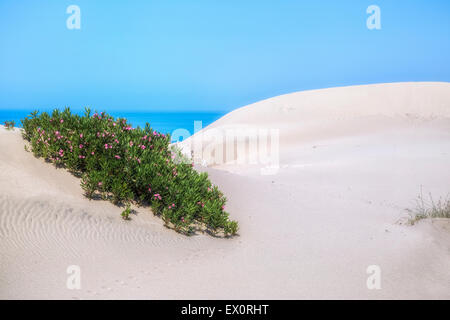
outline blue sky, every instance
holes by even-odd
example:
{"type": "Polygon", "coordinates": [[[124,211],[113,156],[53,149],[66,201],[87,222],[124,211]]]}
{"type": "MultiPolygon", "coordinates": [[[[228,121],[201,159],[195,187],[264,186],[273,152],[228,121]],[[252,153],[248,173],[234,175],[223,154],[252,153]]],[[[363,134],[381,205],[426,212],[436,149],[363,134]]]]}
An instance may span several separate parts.
{"type": "Polygon", "coordinates": [[[342,0],[278,1],[210,1],[132,1],[56,0],[52,1],[0,0],[0,109],[31,109],[70,106],[76,109],[85,106],[108,110],[229,110],[273,96],[302,90],[360,84],[405,81],[450,81],[450,1],[387,0],[383,1],[342,0]],[[81,30],[68,30],[66,8],[73,3],[81,8],[81,30]],[[366,8],[374,3],[381,8],[381,30],[368,30],[366,8]]]}

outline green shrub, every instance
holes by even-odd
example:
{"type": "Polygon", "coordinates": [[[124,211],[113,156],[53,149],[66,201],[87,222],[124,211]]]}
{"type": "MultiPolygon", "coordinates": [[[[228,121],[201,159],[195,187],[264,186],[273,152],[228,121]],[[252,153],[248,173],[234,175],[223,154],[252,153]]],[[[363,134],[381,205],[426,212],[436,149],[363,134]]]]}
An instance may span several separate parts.
{"type": "Polygon", "coordinates": [[[125,220],[129,220],[129,215],[131,214],[131,210],[130,205],[127,205],[126,209],[121,213],[122,218],[125,220]]]}
{"type": "Polygon", "coordinates": [[[44,158],[58,165],[63,166],[81,178],[81,185],[88,199],[99,196],[116,204],[136,202],[140,204],[150,204],[154,213],[162,217],[166,224],[179,232],[189,234],[199,229],[206,229],[215,233],[222,232],[226,235],[235,234],[239,228],[237,222],[229,220],[229,214],[224,210],[226,199],[218,188],[212,185],[206,173],[199,173],[193,169],[193,164],[185,161],[176,161],[179,151],[169,147],[170,137],[155,131],[146,124],[145,128],[132,128],[126,119],[114,118],[103,112],[92,114],[88,108],[83,116],[73,114],[67,107],[63,112],[55,109],[52,114],[34,112],[22,120],[23,128],[23,137],[30,142],[31,149],[35,156],[44,158]]]}
{"type": "Polygon", "coordinates": [[[5,121],[4,124],[6,129],[9,130],[14,129],[15,125],[15,121],[5,121]]]}

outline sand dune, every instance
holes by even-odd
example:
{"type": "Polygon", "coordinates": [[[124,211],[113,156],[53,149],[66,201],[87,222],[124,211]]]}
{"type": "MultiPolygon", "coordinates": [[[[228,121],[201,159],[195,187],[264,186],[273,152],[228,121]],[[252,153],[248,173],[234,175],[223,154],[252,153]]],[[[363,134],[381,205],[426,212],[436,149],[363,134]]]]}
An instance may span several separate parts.
{"type": "MultiPolygon", "coordinates": [[[[402,223],[421,188],[437,197],[450,193],[450,83],[397,83],[306,91],[277,97],[235,110],[205,129],[248,128],[279,129],[279,167],[275,175],[261,175],[261,164],[218,164],[206,156],[204,160],[210,167],[197,167],[209,172],[212,181],[222,189],[229,200],[227,211],[240,222],[240,235],[231,239],[219,239],[204,235],[185,237],[165,228],[159,218],[153,217],[148,208],[136,208],[137,213],[128,223],[120,218],[121,209],[103,201],[90,201],[83,197],[78,179],[62,169],[57,169],[26,152],[19,131],[0,130],[0,298],[127,299],[215,298],[224,299],[305,299],[314,298],[387,299],[406,298],[417,299],[450,299],[450,223],[443,220],[424,220],[413,227],[402,223]],[[68,290],[66,267],[80,265],[82,290],[68,290]],[[381,290],[368,290],[366,268],[377,264],[381,270],[381,290]]],[[[221,142],[213,141],[201,146],[205,150],[214,149],[221,142]]],[[[190,139],[183,144],[188,149],[190,139]]]]}
{"type": "MultiPolygon", "coordinates": [[[[193,141],[202,139],[201,143],[203,152],[200,157],[210,165],[217,165],[214,149],[223,145],[224,163],[232,160],[236,160],[237,152],[230,158],[226,160],[226,130],[252,129],[257,130],[274,129],[279,131],[279,148],[283,163],[289,162],[290,154],[294,153],[294,158],[298,158],[295,153],[302,147],[341,138],[349,138],[382,132],[388,133],[406,129],[414,129],[419,125],[434,125],[450,118],[450,83],[422,83],[398,83],[356,86],[306,91],[284,95],[265,100],[234,110],[181,144],[187,155],[194,146],[193,141]]],[[[252,153],[247,144],[246,154],[247,159],[242,162],[249,162],[248,156],[252,153]]]]}

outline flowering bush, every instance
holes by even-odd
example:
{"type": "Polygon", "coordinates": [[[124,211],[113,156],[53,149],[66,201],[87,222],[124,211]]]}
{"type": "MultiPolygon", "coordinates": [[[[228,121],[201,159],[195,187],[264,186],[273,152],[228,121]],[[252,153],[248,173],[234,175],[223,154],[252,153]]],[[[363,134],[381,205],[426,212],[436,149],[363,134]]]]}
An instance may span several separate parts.
{"type": "Polygon", "coordinates": [[[67,108],[63,112],[56,110],[51,114],[34,112],[23,120],[23,137],[30,142],[33,154],[38,157],[42,157],[59,166],[63,166],[81,178],[81,185],[87,198],[99,197],[109,200],[116,204],[128,205],[133,201],[139,204],[150,204],[154,213],[161,216],[167,226],[188,235],[198,229],[204,228],[213,233],[222,232],[226,235],[235,234],[238,228],[237,222],[229,220],[229,214],[224,210],[226,199],[220,190],[209,181],[207,174],[195,171],[191,163],[175,161],[175,152],[169,148],[170,137],[152,130],[148,124],[143,128],[133,128],[125,119],[112,117],[105,113],[96,113],[92,115],[90,110],[86,109],[84,116],[75,115],[67,108]]]}

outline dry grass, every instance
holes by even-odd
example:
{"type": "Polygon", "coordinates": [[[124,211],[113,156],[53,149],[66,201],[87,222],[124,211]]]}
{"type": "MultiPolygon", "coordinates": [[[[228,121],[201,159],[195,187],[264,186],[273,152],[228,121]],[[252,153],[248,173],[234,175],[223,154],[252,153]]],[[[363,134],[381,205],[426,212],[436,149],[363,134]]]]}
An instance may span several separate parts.
{"type": "Polygon", "coordinates": [[[416,209],[406,209],[410,214],[409,222],[412,226],[417,222],[423,219],[432,218],[450,218],[450,197],[448,196],[445,198],[439,198],[436,202],[433,198],[430,192],[428,200],[424,199],[423,194],[421,189],[420,194],[416,200],[416,209]]]}

